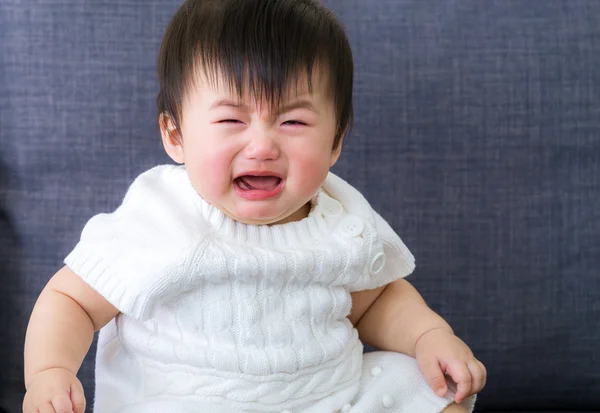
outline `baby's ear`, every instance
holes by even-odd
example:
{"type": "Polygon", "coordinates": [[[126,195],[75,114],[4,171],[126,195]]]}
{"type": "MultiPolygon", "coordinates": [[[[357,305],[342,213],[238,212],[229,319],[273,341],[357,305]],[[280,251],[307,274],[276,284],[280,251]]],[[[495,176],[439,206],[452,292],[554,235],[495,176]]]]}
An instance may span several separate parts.
{"type": "Polygon", "coordinates": [[[182,165],[185,161],[183,147],[183,141],[179,129],[170,115],[164,112],[159,115],[159,124],[163,145],[165,150],[172,160],[182,165]]]}
{"type": "Polygon", "coordinates": [[[336,163],[339,158],[341,154],[343,144],[344,136],[346,135],[341,135],[340,139],[336,146],[332,151],[330,163],[330,167],[331,167],[336,163]]]}

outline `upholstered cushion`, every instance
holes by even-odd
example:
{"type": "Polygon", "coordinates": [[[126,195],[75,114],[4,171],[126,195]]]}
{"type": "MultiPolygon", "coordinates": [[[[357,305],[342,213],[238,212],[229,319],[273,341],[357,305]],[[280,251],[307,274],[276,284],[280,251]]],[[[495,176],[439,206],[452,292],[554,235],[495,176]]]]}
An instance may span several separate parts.
{"type": "MultiPolygon", "coordinates": [[[[402,236],[417,258],[417,271],[409,278],[431,305],[447,319],[489,369],[489,384],[479,397],[478,410],[580,409],[600,407],[600,375],[596,361],[600,356],[600,276],[600,120],[598,84],[600,77],[600,3],[594,0],[567,1],[461,0],[327,0],[348,28],[356,59],[355,127],[346,140],[344,152],[334,171],[358,187],[402,236]]],[[[134,176],[153,165],[166,162],[155,125],[155,61],[162,32],[180,1],[128,0],[30,2],[3,0],[0,10],[0,272],[2,276],[0,308],[0,406],[12,413],[19,411],[23,393],[22,344],[29,313],[42,287],[77,241],[83,225],[92,214],[116,208],[134,176]]],[[[81,375],[89,396],[93,391],[93,351],[82,366],[81,375]]]]}

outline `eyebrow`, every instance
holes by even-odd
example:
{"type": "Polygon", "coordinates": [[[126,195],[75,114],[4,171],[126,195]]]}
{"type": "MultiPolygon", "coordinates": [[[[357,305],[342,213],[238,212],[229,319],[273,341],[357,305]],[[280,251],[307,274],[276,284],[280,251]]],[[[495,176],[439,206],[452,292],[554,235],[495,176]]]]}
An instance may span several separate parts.
{"type": "Polygon", "coordinates": [[[300,108],[306,109],[315,113],[318,115],[319,114],[315,107],[310,100],[302,99],[283,106],[282,106],[280,110],[281,113],[289,112],[289,111],[300,108]]]}
{"type": "Polygon", "coordinates": [[[247,110],[249,109],[248,106],[240,102],[237,102],[233,100],[229,99],[221,99],[216,101],[211,105],[210,110],[212,110],[219,107],[230,107],[242,109],[247,110]]]}
{"type": "MultiPolygon", "coordinates": [[[[318,115],[319,113],[316,109],[312,102],[306,99],[301,99],[296,101],[282,106],[279,110],[280,113],[284,113],[296,109],[301,108],[309,110],[313,112],[318,115]]],[[[219,107],[231,107],[237,109],[241,109],[249,112],[249,106],[241,102],[226,98],[224,99],[220,99],[216,101],[210,106],[210,111],[219,107]]]]}

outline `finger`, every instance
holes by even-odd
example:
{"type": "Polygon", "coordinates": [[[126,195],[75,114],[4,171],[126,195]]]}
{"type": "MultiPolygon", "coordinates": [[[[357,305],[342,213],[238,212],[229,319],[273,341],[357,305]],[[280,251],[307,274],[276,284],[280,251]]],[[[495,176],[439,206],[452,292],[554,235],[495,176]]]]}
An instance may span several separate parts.
{"type": "Polygon", "coordinates": [[[52,398],[51,403],[56,413],[73,413],[71,401],[69,395],[69,393],[65,391],[64,393],[58,394],[52,398]]]}
{"type": "Polygon", "coordinates": [[[28,393],[26,393],[26,395],[23,401],[22,405],[22,409],[23,413],[38,413],[38,410],[34,407],[32,405],[29,401],[28,393]]]}
{"type": "Polygon", "coordinates": [[[22,409],[23,413],[38,413],[38,409],[34,406],[28,403],[29,404],[24,404],[22,409]]]}
{"type": "Polygon", "coordinates": [[[49,402],[43,405],[38,408],[39,413],[56,413],[56,412],[51,403],[49,402]]]}
{"type": "Polygon", "coordinates": [[[75,413],[85,413],[86,401],[83,390],[81,386],[77,384],[71,384],[71,390],[70,395],[73,408],[75,413]]]}
{"type": "Polygon", "coordinates": [[[481,361],[477,360],[476,360],[480,367],[482,371],[483,375],[483,383],[482,388],[485,387],[485,386],[487,382],[487,370],[485,366],[481,361]]]}
{"type": "Polygon", "coordinates": [[[447,370],[453,380],[457,385],[457,390],[455,394],[455,402],[459,403],[470,393],[472,379],[469,371],[465,363],[457,362],[452,364],[448,365],[447,370]]]}
{"type": "Polygon", "coordinates": [[[470,391],[468,395],[476,394],[483,388],[484,384],[485,376],[480,365],[476,359],[472,359],[467,363],[467,367],[470,373],[472,380],[471,387],[470,391]]]}
{"type": "Polygon", "coordinates": [[[423,361],[419,360],[418,364],[420,369],[427,381],[432,390],[440,397],[446,394],[447,390],[447,384],[442,370],[437,359],[434,358],[423,361]]]}

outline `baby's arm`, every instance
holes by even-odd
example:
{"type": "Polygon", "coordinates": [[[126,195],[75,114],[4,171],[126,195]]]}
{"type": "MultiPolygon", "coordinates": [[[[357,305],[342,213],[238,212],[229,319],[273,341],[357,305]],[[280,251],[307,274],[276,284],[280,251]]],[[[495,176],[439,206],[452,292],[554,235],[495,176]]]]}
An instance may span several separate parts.
{"type": "Polygon", "coordinates": [[[24,413],[43,411],[48,412],[65,413],[70,412],[83,413],[85,409],[85,400],[81,385],[76,375],[93,339],[94,332],[100,329],[120,312],[67,267],[63,267],[50,280],[40,295],[33,310],[29,323],[26,336],[24,357],[25,365],[25,383],[27,391],[23,405],[24,413]]]}
{"type": "Polygon", "coordinates": [[[427,306],[424,300],[414,287],[407,280],[401,279],[380,288],[352,293],[352,308],[349,318],[357,329],[361,340],[381,350],[396,351],[415,357],[415,344],[422,335],[429,331],[436,329],[445,329],[452,331],[448,323],[427,306]]]}
{"type": "Polygon", "coordinates": [[[450,325],[441,317],[429,308],[417,290],[407,280],[401,279],[380,288],[352,293],[352,310],[349,317],[351,322],[355,326],[362,341],[381,350],[395,351],[415,357],[415,345],[420,337],[427,332],[436,329],[445,329],[452,331],[450,325]]]}
{"type": "Polygon", "coordinates": [[[353,293],[353,307],[349,318],[358,330],[361,340],[382,350],[401,352],[416,358],[418,365],[432,388],[440,397],[446,393],[448,387],[443,373],[447,372],[458,385],[454,400],[459,404],[464,398],[480,391],[485,385],[487,372],[484,365],[474,357],[468,346],[454,334],[449,324],[427,306],[420,294],[403,278],[378,289],[353,293]]]}

